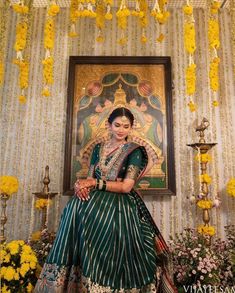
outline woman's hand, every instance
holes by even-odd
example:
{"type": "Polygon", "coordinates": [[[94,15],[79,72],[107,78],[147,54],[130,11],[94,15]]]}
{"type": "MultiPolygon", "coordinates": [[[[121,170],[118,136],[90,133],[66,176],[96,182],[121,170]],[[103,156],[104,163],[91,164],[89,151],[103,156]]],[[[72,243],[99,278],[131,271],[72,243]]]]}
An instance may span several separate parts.
{"type": "Polygon", "coordinates": [[[88,179],[78,179],[74,185],[75,193],[81,200],[88,200],[89,198],[89,193],[91,188],[95,187],[96,183],[96,180],[94,178],[90,178],[88,179]]]}

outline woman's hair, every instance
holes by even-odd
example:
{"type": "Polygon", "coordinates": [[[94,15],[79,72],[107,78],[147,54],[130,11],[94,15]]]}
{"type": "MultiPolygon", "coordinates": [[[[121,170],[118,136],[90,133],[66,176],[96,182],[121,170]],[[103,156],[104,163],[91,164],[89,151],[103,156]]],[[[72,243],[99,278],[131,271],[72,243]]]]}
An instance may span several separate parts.
{"type": "Polygon", "coordinates": [[[131,126],[133,126],[134,121],[134,117],[130,110],[126,108],[122,107],[121,107],[114,109],[112,113],[110,115],[108,119],[108,121],[111,125],[112,123],[117,117],[121,117],[124,116],[128,118],[130,122],[131,126]]]}

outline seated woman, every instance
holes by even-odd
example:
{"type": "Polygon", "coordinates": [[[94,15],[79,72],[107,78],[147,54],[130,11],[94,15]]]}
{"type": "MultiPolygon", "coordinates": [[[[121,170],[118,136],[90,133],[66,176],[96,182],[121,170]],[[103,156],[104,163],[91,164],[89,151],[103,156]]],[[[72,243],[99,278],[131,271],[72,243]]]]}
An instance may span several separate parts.
{"type": "Polygon", "coordinates": [[[110,130],[112,134],[110,141],[95,145],[92,155],[89,172],[87,179],[79,179],[75,184],[75,195],[68,203],[63,212],[58,232],[53,246],[44,266],[34,291],[39,293],[48,292],[90,292],[94,293],[105,292],[133,292],[149,293],[154,292],[177,292],[169,277],[167,265],[168,248],[144,203],[140,196],[133,190],[136,180],[140,178],[146,167],[148,160],[145,148],[135,143],[126,140],[134,121],[132,113],[127,108],[116,108],[111,114],[108,119],[110,130]]]}

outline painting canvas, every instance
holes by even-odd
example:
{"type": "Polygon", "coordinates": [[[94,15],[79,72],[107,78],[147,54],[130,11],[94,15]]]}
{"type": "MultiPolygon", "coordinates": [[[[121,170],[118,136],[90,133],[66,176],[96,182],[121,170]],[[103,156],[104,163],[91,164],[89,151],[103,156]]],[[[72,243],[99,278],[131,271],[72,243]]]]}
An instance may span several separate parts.
{"type": "Polygon", "coordinates": [[[66,193],[71,193],[76,178],[85,178],[88,172],[89,162],[94,145],[107,140],[109,135],[107,121],[109,114],[117,107],[126,107],[133,113],[135,118],[133,128],[127,139],[144,146],[148,152],[149,162],[145,174],[137,184],[136,187],[142,195],[175,194],[173,138],[172,127],[170,62],[169,57],[91,57],[70,57],[70,65],[67,118],[64,187],[66,193]]]}

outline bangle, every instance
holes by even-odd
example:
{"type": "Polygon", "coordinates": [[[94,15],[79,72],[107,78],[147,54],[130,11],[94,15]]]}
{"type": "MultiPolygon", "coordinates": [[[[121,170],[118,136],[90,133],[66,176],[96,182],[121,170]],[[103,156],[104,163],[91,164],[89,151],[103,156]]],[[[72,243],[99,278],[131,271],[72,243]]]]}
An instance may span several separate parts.
{"type": "Polygon", "coordinates": [[[96,179],[95,189],[99,189],[99,179],[96,179]]]}
{"type": "Polygon", "coordinates": [[[100,179],[99,181],[99,185],[98,189],[101,190],[103,190],[103,187],[104,181],[100,179]]]}
{"type": "Polygon", "coordinates": [[[107,185],[105,180],[103,180],[103,185],[101,190],[104,191],[106,191],[106,187],[107,185]]]}

